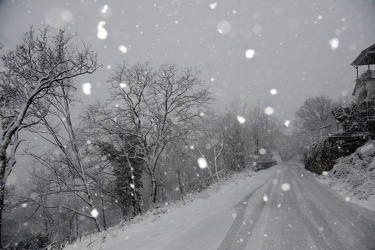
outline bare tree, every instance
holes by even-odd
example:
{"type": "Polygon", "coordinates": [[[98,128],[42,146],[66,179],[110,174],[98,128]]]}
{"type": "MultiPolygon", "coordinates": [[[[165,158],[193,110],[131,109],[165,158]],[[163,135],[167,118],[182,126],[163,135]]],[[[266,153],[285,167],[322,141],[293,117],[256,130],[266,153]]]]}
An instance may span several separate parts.
{"type": "MultiPolygon", "coordinates": [[[[37,36],[32,28],[24,35],[22,44],[16,47],[15,51],[7,51],[2,54],[1,59],[5,68],[5,72],[1,72],[0,95],[0,215],[3,210],[4,198],[4,188],[8,177],[16,163],[16,151],[21,141],[19,137],[19,132],[23,129],[34,125],[40,122],[41,117],[45,116],[47,112],[43,103],[46,102],[46,97],[59,96],[61,95],[55,90],[63,86],[66,88],[73,88],[73,79],[78,76],[92,73],[98,68],[96,56],[86,45],[77,46],[72,43],[73,36],[66,34],[65,30],[60,30],[56,36],[51,36],[48,29],[41,30],[37,36]],[[34,117],[35,112],[39,113],[38,117],[34,117]]],[[[1,214],[0,216],[0,228],[2,223],[1,214]]]]}
{"type": "Polygon", "coordinates": [[[171,64],[165,64],[155,71],[148,63],[139,63],[129,67],[124,63],[116,68],[109,80],[112,85],[112,101],[118,104],[118,108],[114,111],[116,116],[112,119],[116,126],[122,129],[122,133],[134,136],[139,140],[142,153],[146,168],[151,180],[151,194],[153,203],[155,203],[157,198],[157,185],[155,175],[160,157],[169,144],[190,133],[196,128],[196,121],[199,117],[200,112],[205,112],[211,99],[212,99],[208,89],[203,87],[203,83],[199,78],[199,71],[189,68],[180,69],[176,66],[171,64]]]}
{"type": "Polygon", "coordinates": [[[259,103],[248,110],[247,116],[248,120],[246,124],[248,128],[251,137],[254,143],[255,148],[253,153],[257,156],[259,155],[259,151],[261,148],[266,149],[268,153],[270,150],[274,149],[275,145],[275,141],[280,132],[280,127],[281,129],[280,123],[277,118],[273,115],[268,115],[264,112],[266,107],[270,106],[269,101],[264,103],[259,103]]]}
{"type": "Polygon", "coordinates": [[[334,119],[332,115],[333,101],[330,97],[323,95],[316,97],[312,97],[306,100],[305,101],[295,114],[295,125],[299,128],[307,132],[312,134],[313,137],[319,134],[319,129],[330,124],[334,119]]]}
{"type": "Polygon", "coordinates": [[[246,136],[248,134],[246,128],[247,118],[245,118],[248,110],[248,104],[237,101],[232,103],[227,106],[226,112],[223,117],[224,147],[223,155],[226,168],[231,170],[238,171],[244,168],[246,164],[246,156],[250,154],[246,151],[248,151],[246,146],[249,140],[246,136]]]}
{"type": "Polygon", "coordinates": [[[198,153],[198,156],[204,158],[207,163],[207,169],[213,181],[221,181],[220,180],[219,171],[224,169],[223,163],[221,167],[219,167],[219,159],[222,155],[224,147],[224,139],[226,135],[227,137],[228,129],[224,132],[224,122],[223,117],[211,114],[206,114],[201,120],[200,128],[194,137],[190,138],[190,142],[192,151],[198,153]],[[214,175],[217,179],[215,180],[214,175]]]}
{"type": "MultiPolygon", "coordinates": [[[[71,104],[72,98],[70,88],[61,85],[59,96],[46,97],[50,106],[48,109],[48,115],[39,117],[40,121],[39,125],[29,129],[49,142],[55,147],[55,155],[41,155],[31,154],[37,161],[48,169],[52,170],[49,179],[53,181],[56,187],[57,191],[53,193],[55,195],[70,192],[91,210],[87,212],[82,212],[68,204],[59,204],[59,207],[72,211],[76,214],[84,216],[94,221],[98,231],[102,231],[102,227],[99,221],[98,215],[99,213],[93,197],[94,191],[102,193],[106,191],[102,188],[102,179],[95,170],[94,165],[101,171],[103,164],[93,156],[87,157],[87,140],[82,138],[83,134],[79,134],[77,126],[74,126],[71,115],[71,104]]],[[[103,226],[106,227],[106,223],[104,211],[102,209],[103,226]]],[[[47,206],[44,204],[39,204],[45,207],[53,208],[53,206],[47,206]]],[[[34,115],[38,117],[38,113],[34,115]]]]}

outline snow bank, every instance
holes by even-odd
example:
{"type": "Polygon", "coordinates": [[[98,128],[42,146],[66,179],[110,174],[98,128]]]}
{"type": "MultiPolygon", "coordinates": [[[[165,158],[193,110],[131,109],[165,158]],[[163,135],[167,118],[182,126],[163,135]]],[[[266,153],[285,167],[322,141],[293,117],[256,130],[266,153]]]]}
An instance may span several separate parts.
{"type": "Polygon", "coordinates": [[[375,141],[372,141],[359,148],[352,154],[348,156],[340,158],[338,160],[331,171],[322,173],[324,174],[318,178],[341,194],[348,200],[354,201],[360,205],[369,209],[375,211],[375,146],[374,148],[375,141]]]}

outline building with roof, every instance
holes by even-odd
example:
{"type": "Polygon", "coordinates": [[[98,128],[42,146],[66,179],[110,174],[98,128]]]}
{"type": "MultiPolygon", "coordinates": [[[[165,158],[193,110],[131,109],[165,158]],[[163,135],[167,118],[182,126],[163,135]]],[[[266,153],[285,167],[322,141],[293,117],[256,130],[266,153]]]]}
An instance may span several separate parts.
{"type": "Polygon", "coordinates": [[[367,130],[375,130],[373,128],[375,124],[375,70],[371,70],[371,65],[375,65],[375,44],[374,44],[361,52],[355,59],[351,64],[355,68],[357,72],[357,77],[355,86],[352,94],[354,98],[354,101],[357,106],[357,114],[356,119],[358,123],[364,124],[367,130]],[[367,67],[359,76],[360,67],[367,67]]]}
{"type": "Polygon", "coordinates": [[[375,97],[375,71],[370,68],[371,65],[375,64],[375,44],[362,51],[357,57],[351,64],[357,71],[357,75],[356,84],[353,91],[354,100],[357,105],[360,105],[363,101],[371,99],[375,97]],[[359,66],[367,66],[367,70],[366,70],[359,76],[359,66]]]}

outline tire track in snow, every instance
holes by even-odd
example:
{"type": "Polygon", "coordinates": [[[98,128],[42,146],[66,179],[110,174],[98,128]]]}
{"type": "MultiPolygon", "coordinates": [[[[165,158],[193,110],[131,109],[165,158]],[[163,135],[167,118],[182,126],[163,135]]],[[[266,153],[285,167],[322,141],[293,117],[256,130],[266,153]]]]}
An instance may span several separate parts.
{"type": "Polygon", "coordinates": [[[312,224],[319,224],[319,229],[315,227],[308,230],[310,234],[317,234],[317,230],[323,229],[320,233],[318,230],[318,237],[314,237],[315,241],[324,246],[324,249],[375,249],[375,237],[372,235],[375,228],[375,224],[368,220],[361,214],[351,208],[348,203],[340,200],[338,195],[327,190],[314,179],[310,175],[300,179],[299,174],[300,170],[296,169],[290,169],[295,177],[296,186],[300,191],[297,198],[299,202],[306,203],[307,208],[310,212],[310,216],[303,215],[303,211],[300,210],[301,215],[312,224]]]}
{"type": "Polygon", "coordinates": [[[269,177],[264,184],[262,184],[245,196],[241,201],[237,203],[234,207],[237,213],[237,215],[233,223],[224,239],[218,249],[218,250],[237,249],[242,249],[251,236],[251,233],[254,228],[261,213],[266,203],[261,199],[256,206],[246,223],[244,223],[244,218],[246,209],[248,205],[248,200],[260,189],[269,183],[266,192],[267,196],[269,194],[273,185],[270,180],[276,177],[276,173],[269,177]],[[243,241],[240,245],[236,241],[240,239],[239,238],[243,241]]]}

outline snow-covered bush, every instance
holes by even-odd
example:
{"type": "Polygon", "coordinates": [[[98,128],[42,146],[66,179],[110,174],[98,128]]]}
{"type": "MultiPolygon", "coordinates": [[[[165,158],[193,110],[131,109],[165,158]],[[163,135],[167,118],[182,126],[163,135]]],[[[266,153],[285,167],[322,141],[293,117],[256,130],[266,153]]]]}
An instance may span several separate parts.
{"type": "Polygon", "coordinates": [[[359,136],[341,137],[325,137],[320,139],[316,142],[306,151],[304,159],[305,169],[318,174],[322,174],[323,171],[330,171],[333,167],[337,159],[341,157],[346,156],[354,152],[357,148],[366,143],[367,139],[367,136],[357,135],[359,136]]]}
{"type": "Polygon", "coordinates": [[[351,195],[356,197],[359,199],[367,199],[371,195],[375,195],[375,141],[372,141],[367,144],[359,148],[352,154],[348,156],[340,158],[333,168],[326,177],[326,178],[330,180],[329,186],[340,186],[340,190],[341,189],[347,192],[351,195]]]}

